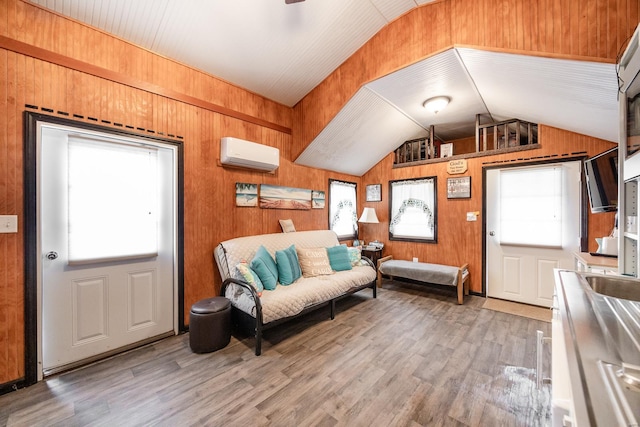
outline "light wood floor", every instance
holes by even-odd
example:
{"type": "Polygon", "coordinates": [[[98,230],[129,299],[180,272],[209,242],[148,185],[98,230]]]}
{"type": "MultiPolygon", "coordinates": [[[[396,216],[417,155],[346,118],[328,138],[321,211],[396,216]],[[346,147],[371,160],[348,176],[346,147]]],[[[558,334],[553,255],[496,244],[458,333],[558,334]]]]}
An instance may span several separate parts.
{"type": "MultiPolygon", "coordinates": [[[[228,347],[213,353],[200,355],[190,352],[187,334],[167,339],[87,367],[52,377],[31,387],[0,396],[0,425],[49,426],[182,425],[365,426],[528,426],[547,425],[550,418],[550,385],[538,391],[535,386],[535,331],[539,329],[550,335],[550,323],[483,309],[484,298],[466,296],[464,306],[457,305],[454,292],[430,290],[420,286],[387,281],[376,300],[372,299],[370,290],[340,301],[334,321],[328,320],[328,308],[266,332],[262,356],[256,357],[253,352],[253,339],[233,339],[228,347]]],[[[544,367],[549,377],[548,362],[544,367]]]]}

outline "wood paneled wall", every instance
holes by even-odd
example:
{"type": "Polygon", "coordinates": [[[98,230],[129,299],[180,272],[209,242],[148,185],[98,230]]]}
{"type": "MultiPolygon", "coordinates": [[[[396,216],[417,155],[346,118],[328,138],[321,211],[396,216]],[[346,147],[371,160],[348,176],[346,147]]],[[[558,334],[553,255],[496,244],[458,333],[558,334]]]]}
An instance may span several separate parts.
{"type": "MultiPolygon", "coordinates": [[[[383,191],[382,202],[363,204],[375,208],[380,224],[365,224],[360,235],[367,241],[376,239],[385,242],[384,255],[392,254],[394,258],[410,260],[414,257],[418,257],[420,261],[453,265],[468,263],[471,275],[470,288],[472,292],[482,292],[482,255],[483,196],[483,167],[487,166],[516,164],[528,161],[541,161],[540,157],[549,156],[546,160],[561,159],[571,157],[573,153],[587,153],[582,155],[592,156],[612,147],[613,143],[542,125],[539,128],[539,140],[542,148],[532,150],[494,156],[468,159],[468,171],[460,175],[448,175],[446,162],[410,167],[392,169],[393,154],[391,154],[364,175],[360,187],[359,200],[364,200],[364,189],[366,184],[381,183],[383,191]],[[388,182],[392,180],[429,176],[437,176],[437,224],[438,242],[434,244],[392,241],[388,240],[389,214],[389,199],[388,182]],[[471,176],[472,192],[471,199],[447,199],[446,178],[452,176],[471,176]],[[476,222],[466,222],[466,212],[481,212],[476,222]]],[[[594,238],[609,235],[614,225],[614,213],[609,213],[589,214],[588,221],[589,250],[594,251],[598,248],[594,238]]]]}
{"type": "Polygon", "coordinates": [[[277,219],[292,218],[298,230],[328,228],[328,209],[300,211],[235,207],[235,182],[266,183],[328,191],[328,178],[359,182],[357,177],[294,165],[290,159],[291,137],[289,133],[240,119],[245,115],[286,128],[291,127],[293,109],[268,100],[202,73],[153,54],[98,31],[19,0],[0,1],[0,35],[44,49],[55,59],[37,58],[0,48],[0,165],[0,214],[19,215],[19,230],[18,234],[0,234],[0,385],[21,378],[24,374],[24,306],[23,213],[22,114],[25,109],[70,117],[83,116],[78,120],[112,126],[116,123],[132,127],[137,132],[173,135],[182,139],[184,147],[184,245],[185,321],[188,322],[189,307],[198,300],[218,293],[221,283],[212,256],[213,247],[221,241],[237,236],[281,231],[277,219]],[[282,164],[275,174],[271,174],[223,168],[219,164],[219,143],[222,136],[233,136],[280,148],[282,164]],[[171,92],[194,97],[240,114],[226,115],[171,98],[171,92]],[[60,55],[77,60],[81,69],[56,65],[60,55]],[[85,63],[100,68],[96,74],[85,63]]]}
{"type": "MultiPolygon", "coordinates": [[[[292,161],[348,100],[362,84],[456,43],[479,44],[500,48],[535,49],[552,53],[601,56],[613,60],[621,39],[632,31],[631,21],[637,21],[637,0],[587,0],[587,18],[564,28],[563,14],[579,1],[539,0],[537,9],[523,6],[529,2],[514,0],[443,0],[417,9],[386,27],[327,79],[293,110],[69,19],[57,15],[20,0],[0,0],[0,36],[52,53],[38,58],[6,48],[0,51],[0,214],[19,215],[19,233],[0,235],[0,385],[20,379],[24,374],[24,308],[22,116],[26,104],[70,114],[107,122],[179,137],[184,141],[185,213],[185,313],[195,300],[218,293],[220,281],[211,256],[217,242],[237,236],[279,231],[278,218],[292,218],[299,231],[327,227],[327,210],[289,211],[234,207],[235,182],[265,183],[326,190],[329,178],[359,182],[359,198],[364,201],[364,184],[385,182],[402,177],[432,175],[439,176],[439,245],[388,244],[388,250],[397,255],[443,260],[445,235],[455,236],[460,253],[449,252],[451,260],[468,259],[472,269],[474,291],[479,289],[480,238],[476,228],[482,223],[464,223],[469,233],[453,234],[461,214],[470,210],[481,210],[479,160],[473,161],[473,199],[453,202],[445,200],[443,165],[391,170],[392,156],[385,159],[362,178],[293,165],[292,161]],[[218,166],[219,141],[222,136],[238,137],[280,148],[282,155],[280,168],[274,175],[226,169],[218,166]],[[495,7],[502,11],[520,7],[520,20],[529,19],[530,24],[518,22],[507,23],[495,15],[495,7]],[[577,32],[597,41],[597,52],[591,53],[591,42],[564,43],[566,35],[577,32]],[[212,109],[186,100],[190,97],[221,108],[212,109]],[[536,28],[537,45],[526,24],[536,28]],[[550,40],[545,34],[552,22],[554,29],[550,40]],[[513,33],[511,27],[525,26],[513,33]],[[278,126],[261,125],[261,120],[278,126]],[[534,9],[539,17],[528,15],[534,9]],[[291,134],[276,129],[291,129],[291,134]]],[[[585,147],[595,153],[603,143],[559,131],[545,130],[558,133],[543,150],[555,152],[555,145],[585,147]]],[[[365,239],[386,237],[387,210],[373,203],[383,224],[363,227],[365,239]]],[[[387,188],[383,184],[383,202],[387,200],[387,188]]]]}

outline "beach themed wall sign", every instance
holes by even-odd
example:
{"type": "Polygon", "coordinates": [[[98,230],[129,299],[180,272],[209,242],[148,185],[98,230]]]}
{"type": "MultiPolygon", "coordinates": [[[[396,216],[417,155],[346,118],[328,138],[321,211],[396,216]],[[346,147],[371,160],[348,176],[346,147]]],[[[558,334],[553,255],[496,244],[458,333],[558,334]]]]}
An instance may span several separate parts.
{"type": "Polygon", "coordinates": [[[258,188],[257,184],[245,183],[236,183],[236,206],[241,207],[254,207],[258,206],[258,188]]]}
{"type": "Polygon", "coordinates": [[[260,187],[259,206],[262,208],[277,209],[290,209],[305,210],[311,208],[312,192],[310,189],[304,189],[273,185],[261,184],[260,187]]]}

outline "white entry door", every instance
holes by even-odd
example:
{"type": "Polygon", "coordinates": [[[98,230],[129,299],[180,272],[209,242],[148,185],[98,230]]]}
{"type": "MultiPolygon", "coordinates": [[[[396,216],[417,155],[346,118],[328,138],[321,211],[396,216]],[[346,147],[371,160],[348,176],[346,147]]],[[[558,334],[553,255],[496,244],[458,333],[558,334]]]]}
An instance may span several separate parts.
{"type": "Polygon", "coordinates": [[[579,250],[580,224],[580,192],[581,161],[544,165],[488,170],[486,175],[487,231],[486,240],[487,296],[551,308],[554,282],[553,268],[574,268],[573,253],[579,250]]]}
{"type": "Polygon", "coordinates": [[[81,361],[163,335],[174,333],[175,248],[175,151],[170,147],[149,145],[146,141],[47,124],[39,124],[39,238],[42,255],[40,267],[40,337],[39,355],[44,375],[75,365],[81,361]]]}

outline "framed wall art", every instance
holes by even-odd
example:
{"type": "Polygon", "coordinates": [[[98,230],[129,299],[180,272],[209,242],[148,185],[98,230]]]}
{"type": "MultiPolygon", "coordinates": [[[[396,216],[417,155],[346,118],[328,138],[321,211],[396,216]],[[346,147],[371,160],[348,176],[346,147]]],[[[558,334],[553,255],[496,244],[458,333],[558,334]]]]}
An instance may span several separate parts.
{"type": "Polygon", "coordinates": [[[325,207],[325,192],[323,191],[313,190],[312,193],[312,208],[317,209],[321,209],[325,207]]]}
{"type": "Polygon", "coordinates": [[[311,209],[312,193],[311,189],[304,189],[274,185],[260,184],[259,204],[260,208],[275,209],[293,209],[302,210],[311,209]]]}
{"type": "Polygon", "coordinates": [[[366,188],[366,201],[369,202],[378,202],[382,200],[381,193],[381,184],[374,184],[372,185],[367,185],[366,188]]]}
{"type": "Polygon", "coordinates": [[[258,207],[258,185],[250,183],[236,183],[236,206],[241,207],[258,207]]]}
{"type": "Polygon", "coordinates": [[[469,176],[461,177],[447,178],[447,199],[466,198],[471,198],[471,177],[469,176]]]}
{"type": "Polygon", "coordinates": [[[443,158],[449,157],[453,156],[453,143],[443,143],[445,144],[441,144],[440,149],[441,154],[440,157],[443,158]]]}

